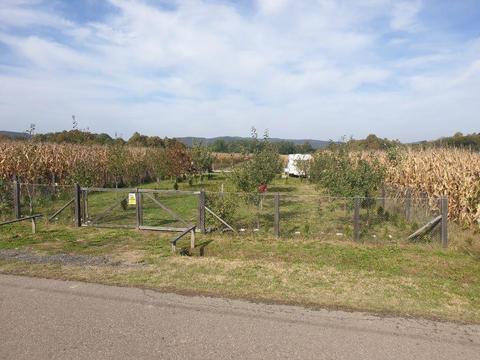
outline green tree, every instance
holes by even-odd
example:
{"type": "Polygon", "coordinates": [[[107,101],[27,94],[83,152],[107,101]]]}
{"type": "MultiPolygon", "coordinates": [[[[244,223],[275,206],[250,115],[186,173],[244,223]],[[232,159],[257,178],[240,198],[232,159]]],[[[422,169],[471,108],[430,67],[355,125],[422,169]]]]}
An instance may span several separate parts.
{"type": "Polygon", "coordinates": [[[358,157],[353,157],[342,148],[336,151],[321,151],[316,154],[311,164],[310,175],[312,181],[316,183],[320,187],[325,189],[331,194],[335,196],[350,197],[359,196],[368,198],[373,197],[383,182],[385,177],[385,168],[376,161],[367,161],[358,157]]]}
{"type": "Polygon", "coordinates": [[[248,193],[252,193],[257,191],[259,186],[269,184],[281,170],[281,163],[278,151],[276,146],[270,142],[267,131],[265,133],[263,139],[259,141],[256,129],[252,127],[252,140],[251,138],[252,147],[251,152],[246,151],[244,155],[248,159],[235,168],[232,174],[232,180],[238,190],[248,193]]]}
{"type": "Polygon", "coordinates": [[[201,174],[208,173],[212,171],[213,157],[212,153],[209,148],[200,142],[195,142],[191,149],[191,155],[194,169],[201,174]]]}

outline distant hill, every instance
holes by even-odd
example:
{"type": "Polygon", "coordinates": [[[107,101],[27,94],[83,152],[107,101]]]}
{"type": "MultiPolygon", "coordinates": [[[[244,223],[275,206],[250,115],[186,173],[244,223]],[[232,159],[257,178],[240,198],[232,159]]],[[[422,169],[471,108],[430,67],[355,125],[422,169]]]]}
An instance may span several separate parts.
{"type": "Polygon", "coordinates": [[[15,139],[25,139],[29,137],[29,135],[24,132],[3,131],[2,131],[0,129],[0,136],[4,136],[15,139]]]}
{"type": "MultiPolygon", "coordinates": [[[[203,137],[177,137],[176,139],[181,142],[190,147],[194,142],[201,142],[204,144],[210,145],[218,141],[223,141],[227,143],[239,141],[247,141],[252,138],[246,137],[224,136],[220,137],[207,138],[203,137]]],[[[270,141],[275,142],[290,142],[296,145],[300,145],[304,144],[308,142],[315,149],[319,149],[327,147],[330,143],[330,141],[321,140],[305,139],[288,139],[274,138],[270,138],[270,141]]]]}

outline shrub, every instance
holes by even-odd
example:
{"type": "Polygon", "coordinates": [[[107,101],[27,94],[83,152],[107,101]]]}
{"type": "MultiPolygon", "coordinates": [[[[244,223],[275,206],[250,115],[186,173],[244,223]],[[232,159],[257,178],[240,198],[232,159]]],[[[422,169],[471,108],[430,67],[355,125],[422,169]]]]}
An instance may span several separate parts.
{"type": "Polygon", "coordinates": [[[331,194],[335,196],[349,197],[358,196],[368,198],[373,197],[385,179],[385,168],[377,161],[367,161],[358,157],[351,156],[344,150],[336,151],[322,151],[317,153],[312,162],[310,171],[311,175],[311,180],[316,183],[319,187],[324,188],[331,194]]]}
{"type": "Polygon", "coordinates": [[[279,154],[277,149],[269,140],[267,132],[264,136],[263,140],[259,140],[255,129],[253,127],[252,132],[252,141],[254,142],[253,155],[245,154],[246,161],[242,163],[236,168],[234,170],[231,178],[237,189],[242,192],[251,193],[258,191],[258,186],[270,184],[281,169],[281,163],[279,154]]]}

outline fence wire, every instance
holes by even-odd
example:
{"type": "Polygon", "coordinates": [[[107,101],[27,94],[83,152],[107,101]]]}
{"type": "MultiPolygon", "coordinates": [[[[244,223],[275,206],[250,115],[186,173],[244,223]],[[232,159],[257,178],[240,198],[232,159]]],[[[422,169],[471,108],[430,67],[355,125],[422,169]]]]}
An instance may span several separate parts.
{"type": "Polygon", "coordinates": [[[143,226],[153,226],[177,228],[182,228],[190,226],[197,223],[198,213],[198,195],[180,192],[157,191],[155,192],[143,192],[138,195],[142,197],[143,221],[143,226]]]}
{"type": "MultiPolygon", "coordinates": [[[[20,217],[39,214],[43,215],[43,221],[49,221],[65,224],[72,224],[74,217],[74,209],[73,205],[74,187],[54,184],[30,184],[22,183],[20,186],[20,217]],[[63,211],[59,212],[63,207],[63,211]],[[71,203],[67,205],[70,201],[71,203]]],[[[11,187],[11,197],[13,200],[13,184],[11,187]]],[[[12,209],[10,212],[13,218],[13,201],[12,204],[12,209]]]]}
{"type": "MultiPolygon", "coordinates": [[[[255,233],[270,236],[276,234],[276,220],[277,209],[275,197],[278,196],[279,235],[283,237],[296,238],[342,239],[381,243],[405,241],[415,232],[436,219],[436,227],[420,233],[411,241],[432,243],[440,241],[440,227],[441,209],[439,199],[433,199],[421,194],[413,194],[389,189],[384,191],[381,197],[369,198],[350,198],[282,193],[277,195],[272,193],[250,194],[227,192],[205,192],[205,226],[208,232],[232,231],[239,234],[255,233]]],[[[141,189],[137,194],[136,189],[96,189],[82,190],[81,203],[82,222],[87,225],[130,227],[142,226],[178,229],[200,223],[200,197],[199,193],[141,189]],[[140,215],[136,212],[141,201],[140,215]],[[132,203],[132,191],[135,198],[132,203]]],[[[73,225],[75,187],[44,184],[20,184],[20,202],[21,216],[40,214],[54,222],[73,225]],[[52,216],[64,207],[64,211],[52,216]]],[[[7,220],[14,219],[14,185],[10,182],[0,182],[0,219],[7,220]]]]}
{"type": "Polygon", "coordinates": [[[113,225],[131,227],[136,227],[136,204],[129,204],[129,190],[118,190],[112,189],[112,191],[82,191],[82,205],[83,223],[86,225],[113,225]]]}
{"type": "Polygon", "coordinates": [[[0,220],[5,221],[10,219],[14,217],[13,193],[13,183],[9,182],[0,181],[0,220]]]}
{"type": "MultiPolygon", "coordinates": [[[[423,226],[440,215],[440,207],[426,197],[364,198],[358,198],[358,217],[355,216],[355,198],[348,198],[313,195],[279,194],[279,219],[280,236],[285,237],[306,237],[323,238],[354,239],[366,242],[395,242],[404,241],[423,226]],[[358,238],[356,238],[355,227],[356,221],[358,225],[358,238]]],[[[258,233],[274,234],[275,218],[274,194],[256,194],[252,195],[237,193],[206,192],[206,205],[216,216],[206,213],[206,225],[212,231],[218,230],[222,231],[226,230],[231,226],[237,233],[258,233]],[[221,222],[218,218],[222,219],[228,226],[221,222]]],[[[420,234],[412,241],[421,242],[440,241],[439,222],[434,229],[420,234]]]]}

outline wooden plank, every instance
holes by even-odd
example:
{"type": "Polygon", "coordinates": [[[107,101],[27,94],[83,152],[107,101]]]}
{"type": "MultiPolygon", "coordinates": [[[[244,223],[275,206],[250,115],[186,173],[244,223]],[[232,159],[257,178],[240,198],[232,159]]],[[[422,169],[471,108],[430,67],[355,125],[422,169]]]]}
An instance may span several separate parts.
{"type": "Polygon", "coordinates": [[[159,201],[153,197],[153,196],[148,193],[145,193],[150,199],[165,211],[178,221],[182,222],[183,224],[188,226],[189,225],[187,221],[186,221],[173,211],[164,205],[159,201]]]}
{"type": "Polygon", "coordinates": [[[15,219],[6,221],[0,223],[0,226],[5,225],[6,225],[23,221],[28,220],[34,218],[44,217],[42,216],[44,215],[38,214],[37,215],[33,215],[25,217],[19,219],[15,219]]]}
{"type": "Polygon", "coordinates": [[[48,219],[49,223],[51,221],[57,216],[65,209],[75,201],[75,198],[73,198],[70,200],[58,210],[51,216],[48,219]]]}
{"type": "Polygon", "coordinates": [[[139,192],[144,193],[157,193],[162,194],[181,195],[196,195],[201,193],[198,191],[175,190],[170,190],[154,189],[138,189],[139,192]]]}
{"type": "Polygon", "coordinates": [[[433,219],[416,231],[408,237],[408,240],[413,240],[427,233],[433,229],[442,219],[441,215],[433,219]]]}
{"type": "Polygon", "coordinates": [[[207,211],[223,224],[229,228],[232,231],[236,233],[236,230],[222,219],[211,210],[207,207],[205,205],[205,210],[207,211]]]}
{"type": "Polygon", "coordinates": [[[188,229],[188,227],[184,228],[171,227],[157,226],[145,226],[143,225],[139,227],[139,230],[159,231],[178,232],[182,232],[188,229]]]}
{"type": "Polygon", "coordinates": [[[81,189],[82,191],[97,192],[125,192],[123,193],[131,192],[135,192],[136,190],[137,189],[127,188],[107,188],[89,187],[82,187],[81,189]]]}
{"type": "Polygon", "coordinates": [[[172,249],[172,252],[175,253],[176,251],[176,243],[184,236],[190,232],[191,234],[191,248],[193,249],[195,245],[195,230],[196,226],[195,225],[189,228],[188,228],[180,234],[171,240],[170,241],[172,249]]]}
{"type": "Polygon", "coordinates": [[[82,224],[82,227],[88,227],[107,228],[121,228],[134,229],[137,227],[134,225],[116,224],[102,224],[90,223],[88,224],[82,224]]]}

